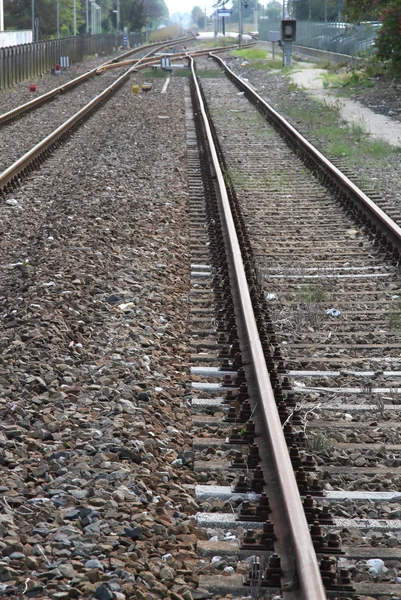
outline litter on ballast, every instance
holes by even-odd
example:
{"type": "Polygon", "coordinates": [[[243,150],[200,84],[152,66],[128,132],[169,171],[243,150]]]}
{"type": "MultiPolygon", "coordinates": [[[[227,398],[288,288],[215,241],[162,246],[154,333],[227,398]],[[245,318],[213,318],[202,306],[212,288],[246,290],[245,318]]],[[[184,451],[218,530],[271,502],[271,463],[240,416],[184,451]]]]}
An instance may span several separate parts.
{"type": "Polygon", "coordinates": [[[328,309],[327,308],[326,314],[333,317],[337,317],[341,316],[341,312],[339,310],[332,308],[328,309]]]}
{"type": "Polygon", "coordinates": [[[127,303],[123,303],[119,305],[118,306],[119,309],[124,312],[128,310],[131,310],[135,306],[133,302],[129,302],[127,303]]]}
{"type": "Polygon", "coordinates": [[[162,556],[162,561],[166,562],[169,559],[167,558],[172,558],[172,554],[170,553],[168,553],[162,556]]]}
{"type": "Polygon", "coordinates": [[[232,574],[235,572],[234,568],[231,566],[227,566],[222,570],[227,573],[232,574]]]}
{"type": "Polygon", "coordinates": [[[374,576],[378,576],[378,575],[386,573],[388,570],[385,566],[383,560],[379,559],[370,559],[366,561],[366,563],[369,568],[369,573],[374,576]]]}

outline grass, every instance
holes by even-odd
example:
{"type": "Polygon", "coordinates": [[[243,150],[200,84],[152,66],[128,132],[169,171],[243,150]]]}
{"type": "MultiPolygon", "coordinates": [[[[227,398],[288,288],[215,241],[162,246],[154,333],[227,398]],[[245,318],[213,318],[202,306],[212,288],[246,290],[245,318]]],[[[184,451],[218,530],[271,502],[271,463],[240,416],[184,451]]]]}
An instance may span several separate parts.
{"type": "Polygon", "coordinates": [[[334,441],[323,433],[317,432],[307,438],[306,443],[306,449],[313,452],[317,452],[326,451],[331,449],[334,441]]]}
{"type": "MultiPolygon", "coordinates": [[[[282,109],[296,125],[307,137],[311,135],[317,140],[321,140],[324,145],[324,151],[329,157],[347,159],[352,167],[362,166],[367,162],[387,161],[397,150],[385,142],[377,139],[369,138],[362,124],[342,122],[340,115],[340,103],[329,104],[310,98],[309,103],[309,108],[297,106],[297,103],[283,101],[282,109]]],[[[291,85],[290,90],[294,91],[291,85]]]]}
{"type": "Polygon", "coordinates": [[[234,50],[230,53],[235,57],[242,58],[248,62],[250,67],[254,69],[265,70],[281,70],[284,74],[290,70],[287,68],[283,68],[282,62],[282,58],[268,58],[268,54],[265,50],[258,48],[248,48],[250,49],[234,50]]]}
{"type": "Polygon", "coordinates": [[[337,72],[329,72],[323,75],[323,88],[337,89],[335,90],[340,91],[342,96],[344,91],[346,95],[356,90],[374,87],[374,82],[371,78],[367,76],[365,72],[356,70],[350,71],[343,71],[337,72]]]}
{"type": "Polygon", "coordinates": [[[161,41],[183,37],[184,33],[182,27],[178,25],[171,25],[151,32],[149,36],[149,42],[156,42],[161,41]]]}
{"type": "Polygon", "coordinates": [[[199,78],[224,78],[225,76],[224,71],[217,69],[210,70],[206,69],[202,70],[203,69],[197,69],[196,73],[199,78]]]}
{"type": "Polygon", "coordinates": [[[233,171],[229,173],[229,179],[231,184],[229,187],[233,186],[234,187],[246,188],[250,180],[248,175],[245,174],[238,171],[236,172],[233,171]]]}
{"type": "MultiPolygon", "coordinates": [[[[164,79],[168,77],[174,76],[183,77],[191,77],[191,70],[186,67],[182,68],[173,69],[173,71],[165,71],[158,68],[157,70],[148,69],[144,69],[142,73],[145,79],[160,79],[158,78],[164,79]]],[[[199,78],[224,78],[224,72],[218,69],[213,70],[203,69],[205,70],[200,69],[196,71],[199,78]]]]}
{"type": "Polygon", "coordinates": [[[232,53],[233,56],[238,56],[250,61],[257,60],[262,60],[267,58],[267,53],[265,50],[258,48],[248,48],[246,49],[238,50],[234,50],[232,53]]]}
{"type": "Polygon", "coordinates": [[[390,314],[389,319],[389,327],[392,329],[401,329],[401,303],[399,300],[394,308],[394,312],[390,314]]]}
{"type": "Polygon", "coordinates": [[[232,45],[237,43],[237,39],[230,37],[226,38],[219,38],[216,40],[201,40],[199,43],[200,49],[210,49],[215,48],[219,46],[227,46],[232,45]]]}
{"type": "Polygon", "coordinates": [[[323,287],[315,284],[311,284],[299,289],[298,297],[302,302],[310,304],[311,303],[324,302],[326,299],[326,293],[323,287]]]}

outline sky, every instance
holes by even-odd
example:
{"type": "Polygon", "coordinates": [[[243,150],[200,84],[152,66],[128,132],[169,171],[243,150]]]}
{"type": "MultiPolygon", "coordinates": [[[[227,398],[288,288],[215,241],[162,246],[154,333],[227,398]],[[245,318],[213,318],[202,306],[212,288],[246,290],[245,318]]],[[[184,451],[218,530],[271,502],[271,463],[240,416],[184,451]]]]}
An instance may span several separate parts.
{"type": "MultiPolygon", "coordinates": [[[[190,13],[193,7],[197,5],[201,7],[204,11],[205,5],[208,14],[211,14],[213,11],[213,6],[216,2],[216,0],[169,0],[165,0],[169,10],[170,15],[171,15],[177,12],[186,13],[190,13]]],[[[229,1],[227,7],[231,4],[229,1]]]]}

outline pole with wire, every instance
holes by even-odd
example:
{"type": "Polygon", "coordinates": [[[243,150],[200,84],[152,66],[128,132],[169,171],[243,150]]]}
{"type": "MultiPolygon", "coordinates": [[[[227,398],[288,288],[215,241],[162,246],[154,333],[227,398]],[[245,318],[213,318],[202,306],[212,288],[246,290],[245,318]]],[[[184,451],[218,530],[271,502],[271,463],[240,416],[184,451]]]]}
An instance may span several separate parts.
{"type": "Polygon", "coordinates": [[[59,0],[56,0],[56,19],[57,35],[57,39],[61,38],[60,37],[60,13],[59,0]]]}
{"type": "Polygon", "coordinates": [[[31,16],[32,34],[32,42],[34,42],[36,41],[35,36],[35,0],[31,0],[31,16]]]}
{"type": "Polygon", "coordinates": [[[239,49],[241,49],[242,39],[242,31],[243,27],[242,20],[242,0],[238,0],[239,4],[238,3],[239,17],[239,49]]]}

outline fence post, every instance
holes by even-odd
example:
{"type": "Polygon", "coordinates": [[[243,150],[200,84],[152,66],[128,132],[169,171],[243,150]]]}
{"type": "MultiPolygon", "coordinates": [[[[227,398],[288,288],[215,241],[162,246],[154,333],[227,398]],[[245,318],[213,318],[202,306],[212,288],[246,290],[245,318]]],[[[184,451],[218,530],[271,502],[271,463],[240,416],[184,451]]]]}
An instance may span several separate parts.
{"type": "Polygon", "coordinates": [[[12,70],[13,72],[12,83],[13,87],[17,82],[16,75],[16,46],[12,47],[12,70]]]}
{"type": "Polygon", "coordinates": [[[5,73],[4,64],[4,49],[2,48],[0,48],[0,90],[3,90],[5,86],[4,83],[4,71],[5,73]]]}

